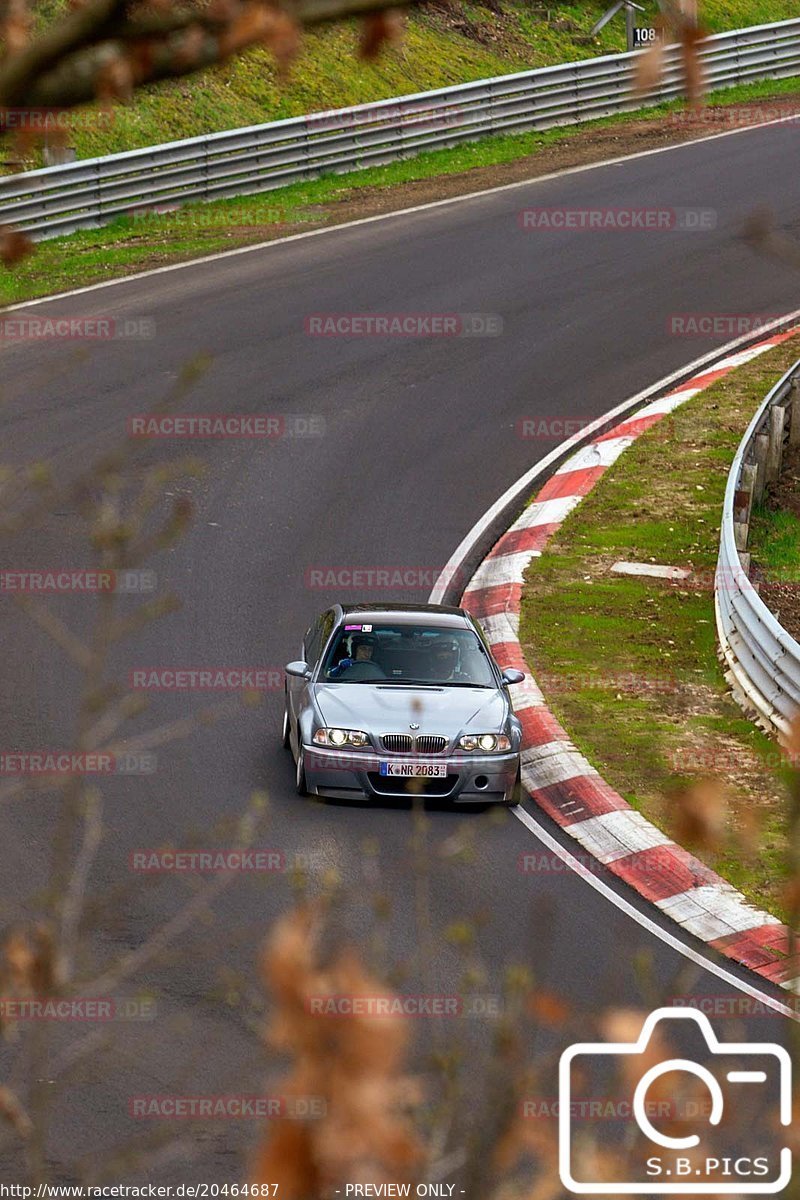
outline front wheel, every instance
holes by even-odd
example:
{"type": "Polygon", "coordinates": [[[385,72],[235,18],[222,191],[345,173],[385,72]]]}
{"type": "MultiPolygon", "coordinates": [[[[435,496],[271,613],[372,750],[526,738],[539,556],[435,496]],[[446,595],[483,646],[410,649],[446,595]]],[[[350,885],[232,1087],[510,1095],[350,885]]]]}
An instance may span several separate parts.
{"type": "Polygon", "coordinates": [[[283,748],[288,749],[290,748],[290,722],[287,708],[285,703],[282,728],[282,744],[283,748]]]}
{"type": "Polygon", "coordinates": [[[518,767],[516,777],[511,791],[505,802],[506,806],[510,808],[521,804],[522,800],[521,768],[518,767]]]}
{"type": "Polygon", "coordinates": [[[302,744],[299,744],[296,766],[296,791],[299,796],[308,796],[304,763],[304,753],[302,744]]]}

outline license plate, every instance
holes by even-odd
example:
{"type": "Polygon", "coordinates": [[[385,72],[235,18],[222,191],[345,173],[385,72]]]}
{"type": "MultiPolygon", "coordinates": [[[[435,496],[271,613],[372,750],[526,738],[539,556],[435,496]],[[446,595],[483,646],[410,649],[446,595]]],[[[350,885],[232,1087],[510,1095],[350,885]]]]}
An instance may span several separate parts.
{"type": "Polygon", "coordinates": [[[443,763],[399,762],[380,762],[380,775],[385,776],[411,778],[447,778],[447,765],[443,763]]]}

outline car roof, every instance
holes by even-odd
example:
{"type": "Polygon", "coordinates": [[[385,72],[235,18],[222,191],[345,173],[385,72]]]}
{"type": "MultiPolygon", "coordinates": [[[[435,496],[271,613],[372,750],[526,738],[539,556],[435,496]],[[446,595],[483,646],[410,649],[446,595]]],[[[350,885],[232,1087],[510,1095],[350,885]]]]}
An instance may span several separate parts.
{"type": "Polygon", "coordinates": [[[392,622],[402,624],[413,624],[418,622],[420,617],[424,617],[427,624],[451,628],[460,627],[471,622],[468,615],[463,609],[457,607],[431,604],[368,604],[350,605],[343,609],[343,615],[348,621],[353,620],[374,618],[378,616],[392,622]]]}

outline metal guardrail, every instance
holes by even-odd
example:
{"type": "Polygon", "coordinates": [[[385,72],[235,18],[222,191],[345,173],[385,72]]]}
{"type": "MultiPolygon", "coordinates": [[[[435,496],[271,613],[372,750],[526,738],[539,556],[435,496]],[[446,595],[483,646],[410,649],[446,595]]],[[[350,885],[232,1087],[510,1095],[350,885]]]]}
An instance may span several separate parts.
{"type": "MultiPolygon", "coordinates": [[[[0,222],[13,224],[38,239],[102,225],[135,209],[259,193],[299,181],[374,166],[492,134],[550,128],[657,104],[681,94],[680,49],[669,45],[661,85],[642,96],[634,93],[631,53],[599,57],[328,112],[288,119],[0,178],[0,222]]],[[[708,88],[716,89],[755,80],[800,75],[800,18],[714,35],[703,43],[700,52],[708,88]]]]}
{"type": "Polygon", "coordinates": [[[788,736],[791,721],[800,711],[800,644],[785,630],[761,598],[749,575],[750,557],[746,550],[752,504],[761,498],[766,483],[779,477],[784,445],[800,443],[800,363],[799,359],[770,391],[750,423],[731,466],[724,501],[718,562],[715,580],[715,607],[719,644],[735,698],[757,722],[783,740],[788,736]]]}

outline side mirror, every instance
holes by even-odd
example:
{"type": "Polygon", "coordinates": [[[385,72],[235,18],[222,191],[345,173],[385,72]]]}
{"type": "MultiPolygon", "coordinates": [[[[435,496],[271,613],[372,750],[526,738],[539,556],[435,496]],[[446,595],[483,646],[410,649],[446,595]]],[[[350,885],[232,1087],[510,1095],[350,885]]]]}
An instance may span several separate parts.
{"type": "Polygon", "coordinates": [[[296,660],[286,665],[285,670],[287,675],[304,679],[310,676],[311,672],[308,664],[302,660],[296,660]]]}
{"type": "Polygon", "coordinates": [[[513,685],[518,684],[524,681],[525,677],[524,673],[516,669],[508,668],[502,672],[502,678],[505,685],[513,685]]]}

